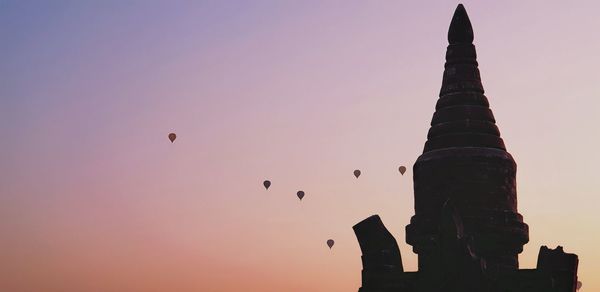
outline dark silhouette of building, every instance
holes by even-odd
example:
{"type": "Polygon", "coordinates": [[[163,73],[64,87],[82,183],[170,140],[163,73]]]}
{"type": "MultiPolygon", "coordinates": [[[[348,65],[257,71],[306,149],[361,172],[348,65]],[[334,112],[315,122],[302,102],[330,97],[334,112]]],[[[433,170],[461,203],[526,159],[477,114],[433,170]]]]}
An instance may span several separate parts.
{"type": "Polygon", "coordinates": [[[418,256],[418,272],[404,272],[398,245],[376,214],[353,226],[362,252],[362,286],[358,292],[483,292],[487,291],[508,292],[571,292],[576,290],[578,257],[564,252],[561,246],[553,250],[543,246],[540,250],[536,269],[518,269],[518,255],[529,240],[528,229],[517,209],[516,178],[516,163],[506,149],[483,89],[478,68],[471,24],[464,7],[458,4],[449,28],[445,67],[441,89],[423,153],[413,166],[415,213],[406,229],[406,241],[418,256]]]}

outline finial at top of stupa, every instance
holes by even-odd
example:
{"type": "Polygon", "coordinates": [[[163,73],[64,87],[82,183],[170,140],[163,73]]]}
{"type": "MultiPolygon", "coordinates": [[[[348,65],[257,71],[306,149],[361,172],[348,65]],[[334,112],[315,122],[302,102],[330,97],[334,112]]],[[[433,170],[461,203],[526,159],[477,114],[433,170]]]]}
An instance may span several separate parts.
{"type": "Polygon", "coordinates": [[[466,43],[471,44],[474,38],[472,26],[466,11],[463,5],[459,4],[456,9],[452,18],[450,26],[448,33],[448,40],[450,44],[466,43]]]}

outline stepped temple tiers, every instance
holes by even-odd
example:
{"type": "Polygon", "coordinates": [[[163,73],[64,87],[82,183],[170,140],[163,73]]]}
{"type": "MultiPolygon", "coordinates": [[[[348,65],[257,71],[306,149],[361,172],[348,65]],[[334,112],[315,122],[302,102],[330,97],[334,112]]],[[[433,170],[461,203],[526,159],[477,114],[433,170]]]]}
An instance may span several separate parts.
{"type": "Polygon", "coordinates": [[[458,5],[450,24],[445,66],[440,94],[422,154],[413,166],[415,214],[406,227],[406,241],[418,256],[418,272],[404,272],[401,255],[396,241],[376,214],[353,226],[362,252],[362,286],[358,292],[572,292],[576,290],[578,257],[574,254],[564,253],[562,246],[552,250],[544,246],[540,248],[536,269],[519,269],[518,256],[529,239],[528,229],[517,209],[516,178],[516,163],[507,151],[484,92],[477,63],[471,24],[463,5],[458,5]]]}

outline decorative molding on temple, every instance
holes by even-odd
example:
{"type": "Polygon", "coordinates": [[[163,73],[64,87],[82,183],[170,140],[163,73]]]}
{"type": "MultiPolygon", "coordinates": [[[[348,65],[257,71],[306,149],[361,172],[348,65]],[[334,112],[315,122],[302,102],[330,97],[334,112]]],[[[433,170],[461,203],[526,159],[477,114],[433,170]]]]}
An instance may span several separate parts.
{"type": "Polygon", "coordinates": [[[449,28],[445,68],[439,97],[423,153],[413,166],[415,213],[406,229],[406,241],[418,256],[418,272],[404,272],[397,243],[376,214],[353,226],[361,248],[363,267],[361,292],[526,292],[573,292],[576,288],[578,259],[576,255],[564,253],[562,247],[552,250],[545,247],[540,248],[537,269],[519,269],[518,256],[529,239],[528,226],[517,209],[516,176],[516,163],[506,149],[483,89],[477,62],[473,30],[465,8],[460,4],[456,9],[449,28]]]}

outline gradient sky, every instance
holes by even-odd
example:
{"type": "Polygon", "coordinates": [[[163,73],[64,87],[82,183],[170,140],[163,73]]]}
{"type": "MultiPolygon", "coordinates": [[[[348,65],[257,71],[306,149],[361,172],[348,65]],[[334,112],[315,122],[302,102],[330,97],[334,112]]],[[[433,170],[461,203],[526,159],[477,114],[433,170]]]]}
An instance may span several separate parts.
{"type": "MultiPolygon", "coordinates": [[[[378,214],[400,243],[405,270],[416,270],[416,257],[404,240],[404,228],[413,214],[412,166],[422,150],[441,84],[448,26],[457,2],[445,1],[0,1],[0,218],[0,291],[20,292],[193,291],[331,292],[356,291],[360,285],[360,251],[351,226],[370,215],[378,214]],[[174,145],[166,137],[172,130],[179,135],[174,145]],[[274,182],[267,192],[261,185],[265,178],[274,182]],[[331,251],[324,242],[332,237],[337,243],[331,251]],[[396,170],[403,163],[409,169],[403,177],[396,170]],[[307,194],[301,203],[294,194],[301,189],[307,194]],[[351,173],[358,167],[363,174],[357,181],[351,173]]],[[[579,275],[585,291],[600,291],[600,216],[599,207],[600,119],[600,4],[596,1],[463,1],[472,21],[483,83],[507,148],[517,162],[519,211],[530,226],[530,240],[520,258],[521,268],[534,268],[540,245],[560,246],[580,256],[579,275]]]]}

